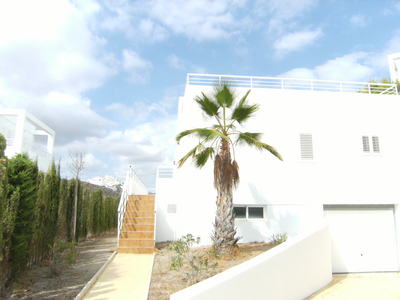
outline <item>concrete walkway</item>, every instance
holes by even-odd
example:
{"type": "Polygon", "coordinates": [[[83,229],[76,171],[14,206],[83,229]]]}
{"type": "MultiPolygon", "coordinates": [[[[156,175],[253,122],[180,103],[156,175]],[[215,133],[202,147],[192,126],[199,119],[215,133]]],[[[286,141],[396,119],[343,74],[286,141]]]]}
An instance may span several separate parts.
{"type": "Polygon", "coordinates": [[[400,273],[392,272],[388,273],[363,273],[341,274],[333,274],[333,280],[326,288],[322,289],[307,299],[308,300],[354,300],[358,299],[367,300],[400,300],[400,273]]]}
{"type": "Polygon", "coordinates": [[[98,300],[113,299],[147,300],[154,258],[154,254],[117,254],[113,260],[108,266],[88,293],[84,299],[98,300]]]}

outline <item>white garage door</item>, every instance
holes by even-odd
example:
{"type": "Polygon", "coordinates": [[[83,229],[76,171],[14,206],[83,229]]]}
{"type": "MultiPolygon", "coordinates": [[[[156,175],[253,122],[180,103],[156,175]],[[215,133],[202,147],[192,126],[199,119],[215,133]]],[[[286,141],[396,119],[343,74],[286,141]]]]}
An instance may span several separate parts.
{"type": "Polygon", "coordinates": [[[332,261],[334,273],[357,272],[390,271],[398,271],[396,239],[394,216],[394,209],[392,205],[372,206],[357,206],[343,205],[341,206],[331,205],[324,206],[325,215],[330,225],[332,240],[332,261]]]}

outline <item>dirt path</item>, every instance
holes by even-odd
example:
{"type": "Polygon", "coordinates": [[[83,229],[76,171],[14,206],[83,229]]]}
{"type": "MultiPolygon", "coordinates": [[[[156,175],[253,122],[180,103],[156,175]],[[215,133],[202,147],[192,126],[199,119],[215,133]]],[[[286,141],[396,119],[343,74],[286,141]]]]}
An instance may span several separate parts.
{"type": "Polygon", "coordinates": [[[65,266],[59,275],[54,275],[49,266],[35,267],[24,275],[14,286],[12,293],[5,299],[22,299],[26,300],[47,299],[53,299],[62,300],[73,299],[80,291],[83,287],[100,268],[105,262],[116,248],[116,234],[113,234],[82,242],[77,246],[79,253],[75,264],[71,266],[65,266]]]}

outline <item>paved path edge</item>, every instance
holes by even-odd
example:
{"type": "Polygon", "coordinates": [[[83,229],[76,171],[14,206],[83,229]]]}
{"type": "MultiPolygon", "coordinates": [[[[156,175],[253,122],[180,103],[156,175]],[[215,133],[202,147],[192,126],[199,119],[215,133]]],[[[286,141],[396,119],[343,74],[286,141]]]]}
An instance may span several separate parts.
{"type": "Polygon", "coordinates": [[[96,273],[86,284],[79,293],[74,299],[75,300],[81,300],[86,296],[89,291],[97,281],[98,279],[103,273],[107,267],[112,261],[116,255],[118,251],[114,251],[108,259],[103,265],[96,273]]]}
{"type": "Polygon", "coordinates": [[[152,262],[151,271],[149,274],[149,275],[147,279],[148,287],[146,297],[147,300],[148,298],[148,297],[150,289],[151,281],[154,265],[155,257],[156,253],[152,253],[153,258],[152,262]]]}

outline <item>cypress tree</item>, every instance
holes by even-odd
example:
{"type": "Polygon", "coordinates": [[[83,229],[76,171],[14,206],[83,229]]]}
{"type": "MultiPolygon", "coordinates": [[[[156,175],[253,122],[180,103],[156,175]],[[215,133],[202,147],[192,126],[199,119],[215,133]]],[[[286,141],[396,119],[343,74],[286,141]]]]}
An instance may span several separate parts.
{"type": "Polygon", "coordinates": [[[68,186],[66,198],[66,221],[67,235],[67,239],[68,241],[72,241],[74,239],[72,235],[73,231],[73,227],[72,220],[73,214],[74,194],[76,181],[75,180],[71,180],[68,182],[68,186]]]}
{"type": "Polygon", "coordinates": [[[8,193],[8,197],[19,190],[19,201],[18,205],[14,231],[12,238],[11,253],[11,261],[13,269],[13,275],[17,274],[26,267],[29,261],[30,254],[29,256],[30,245],[33,234],[34,212],[37,196],[37,184],[38,172],[37,163],[29,159],[29,157],[25,154],[19,154],[8,161],[8,179],[10,186],[8,193]]]}
{"type": "Polygon", "coordinates": [[[68,198],[67,200],[68,192],[68,180],[66,179],[61,179],[60,181],[60,185],[59,190],[60,188],[59,199],[59,213],[58,211],[59,218],[58,216],[57,234],[60,239],[66,240],[68,239],[67,230],[67,204],[68,198]]]}
{"type": "Polygon", "coordinates": [[[10,258],[11,240],[14,230],[17,211],[19,200],[19,190],[17,189],[9,195],[9,188],[7,174],[7,160],[4,156],[4,151],[6,147],[6,140],[0,133],[0,271],[0,294],[11,275],[11,267],[9,263],[10,258]]]}

